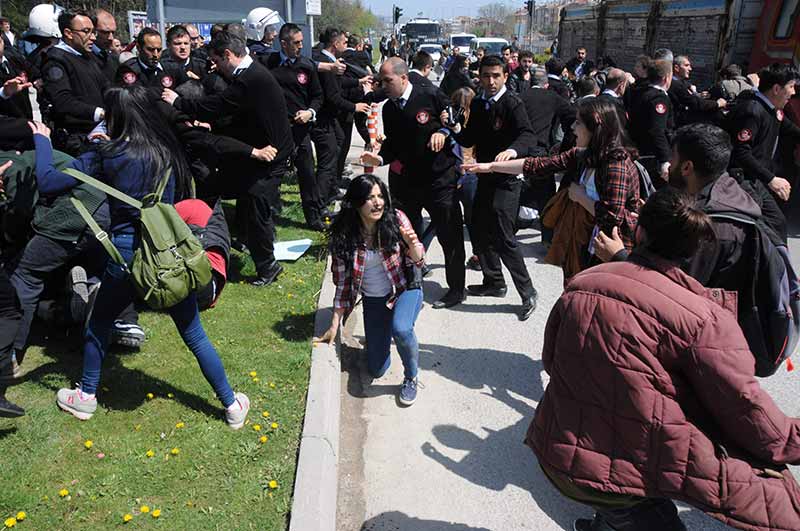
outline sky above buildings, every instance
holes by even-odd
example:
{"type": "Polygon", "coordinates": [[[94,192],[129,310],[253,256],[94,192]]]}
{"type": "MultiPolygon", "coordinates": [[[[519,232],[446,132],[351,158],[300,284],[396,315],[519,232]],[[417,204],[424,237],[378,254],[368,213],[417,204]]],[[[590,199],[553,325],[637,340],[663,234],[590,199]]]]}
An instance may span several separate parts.
{"type": "MultiPolygon", "coordinates": [[[[424,17],[439,19],[449,19],[459,15],[468,16],[476,16],[479,7],[494,2],[492,0],[388,0],[363,0],[364,5],[369,7],[376,15],[383,17],[390,17],[393,5],[399,5],[403,11],[402,23],[422,12],[424,17]]],[[[499,1],[514,9],[524,7],[524,0],[514,1],[499,1]]]]}

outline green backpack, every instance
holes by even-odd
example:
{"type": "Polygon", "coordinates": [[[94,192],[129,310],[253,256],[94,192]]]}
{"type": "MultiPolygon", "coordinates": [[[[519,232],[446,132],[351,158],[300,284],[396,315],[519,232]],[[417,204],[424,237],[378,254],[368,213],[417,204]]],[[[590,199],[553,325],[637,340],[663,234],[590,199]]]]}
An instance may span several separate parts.
{"type": "Polygon", "coordinates": [[[159,310],[171,307],[186,299],[190,294],[207,285],[213,279],[210,264],[202,246],[172,205],[161,203],[162,196],[172,172],[168,170],[154,193],[146,195],[141,202],[128,196],[108,185],[70,167],[63,172],[77,179],[91,185],[140,211],[140,245],[135,251],[132,263],[128,266],[105,232],[100,228],[84,205],[79,200],[71,198],[73,204],[113,260],[129,272],[137,292],[151,308],[159,310]]]}

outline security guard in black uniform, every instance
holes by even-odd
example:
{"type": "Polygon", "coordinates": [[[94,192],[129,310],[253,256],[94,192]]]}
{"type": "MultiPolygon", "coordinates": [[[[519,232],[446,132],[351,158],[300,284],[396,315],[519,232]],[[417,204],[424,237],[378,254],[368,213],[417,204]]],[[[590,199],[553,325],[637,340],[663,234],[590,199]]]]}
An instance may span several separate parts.
{"type": "Polygon", "coordinates": [[[165,89],[161,97],[189,116],[205,121],[212,121],[221,116],[231,115],[230,123],[215,132],[237,139],[260,150],[271,146],[271,160],[265,162],[248,157],[229,156],[220,162],[220,172],[233,193],[238,194],[237,209],[242,209],[246,223],[246,242],[256,266],[257,276],[251,283],[256,286],[266,286],[272,283],[283,270],[274,257],[275,217],[280,210],[280,183],[294,148],[287,116],[288,112],[282,89],[270,72],[247,54],[244,40],[223,30],[216,35],[208,46],[209,56],[216,64],[219,72],[231,81],[223,93],[210,95],[200,99],[179,98],[174,91],[165,89]]]}
{"type": "Polygon", "coordinates": [[[207,74],[206,60],[191,54],[191,37],[186,27],[182,25],[175,25],[170,28],[166,35],[168,52],[163,54],[161,62],[165,69],[170,70],[181,70],[190,78],[204,80],[207,74]]]}
{"type": "Polygon", "coordinates": [[[96,39],[92,47],[93,54],[101,70],[108,80],[113,83],[116,77],[116,71],[119,66],[119,59],[111,50],[117,30],[116,22],[112,14],[102,9],[96,9],[91,14],[91,19],[96,32],[96,39]]]}
{"type": "Polygon", "coordinates": [[[791,184],[787,177],[778,176],[779,166],[775,156],[780,141],[787,141],[794,145],[800,142],[800,128],[785,115],[783,109],[795,92],[795,85],[799,74],[789,65],[775,63],[760,70],[758,91],[743,91],[737,98],[737,102],[729,116],[727,129],[733,143],[733,149],[730,167],[742,169],[745,180],[750,181],[752,190],[761,202],[762,214],[766,222],[786,241],[787,236],[786,219],[779,206],[786,206],[791,192],[791,184]]]}
{"type": "Polygon", "coordinates": [[[95,38],[94,27],[87,12],[63,12],[58,18],[58,23],[62,36],[61,40],[46,51],[42,69],[43,73],[45,96],[52,106],[51,116],[54,121],[53,142],[55,148],[77,157],[90,146],[85,136],[104,118],[103,94],[109,84],[92,55],[92,48],[95,38]]]}
{"type": "Polygon", "coordinates": [[[278,36],[282,51],[257,57],[269,69],[283,90],[287,105],[289,121],[292,125],[292,133],[295,147],[294,164],[296,168],[303,210],[307,224],[311,229],[321,231],[325,229],[321,209],[324,200],[314,172],[313,157],[309,133],[322,106],[323,95],[316,66],[311,60],[300,55],[303,45],[303,33],[298,25],[291,23],[282,25],[278,36]]]}
{"type": "Polygon", "coordinates": [[[727,107],[727,101],[722,98],[715,100],[704,99],[692,89],[689,79],[692,69],[691,62],[687,56],[675,56],[673,63],[673,75],[671,84],[668,91],[672,103],[675,116],[676,128],[689,124],[704,121],[711,121],[717,111],[727,107]]]}
{"type": "Polygon", "coordinates": [[[674,120],[672,106],[668,92],[672,79],[672,64],[665,60],[648,61],[647,69],[648,86],[634,92],[631,96],[628,112],[630,137],[636,142],[640,155],[640,161],[648,171],[654,184],[657,188],[667,184],[669,165],[672,152],[670,144],[671,135],[674,128],[674,120]]]}
{"type": "Polygon", "coordinates": [[[404,211],[413,223],[415,219],[420,220],[422,207],[428,211],[445,255],[446,278],[449,290],[441,299],[433,304],[433,308],[445,308],[460,304],[465,298],[465,255],[461,207],[456,196],[457,174],[457,160],[447,141],[446,129],[442,127],[440,116],[450,102],[441,91],[413,86],[408,80],[408,66],[399,58],[393,57],[384,62],[380,70],[382,86],[391,101],[386,102],[382,111],[385,139],[378,154],[366,152],[361,155],[362,164],[378,166],[398,161],[402,166],[402,174],[411,190],[418,192],[403,197],[404,211]]]}
{"type": "MultiPolygon", "coordinates": [[[[482,284],[468,286],[468,294],[478,296],[505,296],[507,289],[501,267],[501,261],[509,271],[522,301],[519,317],[523,321],[529,318],[536,306],[538,294],[532,284],[515,236],[515,224],[518,212],[522,181],[515,176],[496,174],[479,176],[470,229],[474,251],[480,260],[483,277],[482,284]]],[[[508,74],[501,58],[497,56],[486,56],[481,62],[479,73],[482,90],[481,96],[473,99],[467,126],[455,134],[454,138],[464,147],[475,147],[476,162],[504,161],[528,156],[537,143],[530,124],[525,106],[518,96],[506,88],[508,74]]]]}
{"type": "Polygon", "coordinates": [[[152,28],[144,27],[136,37],[139,55],[123,63],[117,70],[117,83],[129,85],[138,82],[146,87],[156,89],[160,92],[162,88],[172,89],[189,79],[183,69],[177,66],[162,65],[160,61],[163,48],[160,34],[152,28]]]}

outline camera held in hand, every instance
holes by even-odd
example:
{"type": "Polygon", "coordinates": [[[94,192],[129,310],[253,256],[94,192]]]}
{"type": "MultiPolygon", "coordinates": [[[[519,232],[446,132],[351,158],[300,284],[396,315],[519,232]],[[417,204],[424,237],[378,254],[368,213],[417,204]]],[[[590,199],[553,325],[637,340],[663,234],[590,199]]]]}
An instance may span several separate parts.
{"type": "Polygon", "coordinates": [[[444,126],[450,128],[455,128],[458,124],[463,126],[465,117],[465,110],[459,106],[449,105],[446,107],[447,119],[444,126]]]}

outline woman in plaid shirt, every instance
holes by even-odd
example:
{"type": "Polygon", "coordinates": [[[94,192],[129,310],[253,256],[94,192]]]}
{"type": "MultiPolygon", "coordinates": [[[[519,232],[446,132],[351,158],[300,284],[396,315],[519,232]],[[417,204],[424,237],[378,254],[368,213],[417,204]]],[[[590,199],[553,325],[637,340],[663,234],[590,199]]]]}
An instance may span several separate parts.
{"type": "MultiPolygon", "coordinates": [[[[579,102],[577,109],[577,117],[573,127],[576,137],[576,148],[552,156],[536,157],[499,162],[465,165],[463,170],[478,173],[495,172],[513,174],[523,174],[527,179],[559,172],[566,172],[577,176],[579,182],[568,182],[565,178],[561,183],[561,188],[568,187],[569,198],[580,205],[595,217],[594,237],[601,231],[610,236],[616,227],[627,249],[632,249],[640,204],[639,172],[633,161],[637,155],[636,150],[632,148],[614,103],[593,98],[579,102]]],[[[600,263],[595,257],[590,243],[588,264],[600,263]]]]}
{"type": "Polygon", "coordinates": [[[404,366],[404,380],[399,393],[400,403],[410,405],[416,400],[419,351],[414,325],[423,303],[422,286],[407,286],[406,269],[421,268],[424,261],[424,249],[405,214],[393,208],[387,187],[380,179],[368,173],[352,179],[342,203],[342,208],[330,229],[330,245],[333,279],[336,287],[332,325],[319,340],[333,344],[340,325],[355,307],[358,296],[362,295],[368,368],[373,378],[379,378],[388,370],[390,363],[390,344],[393,337],[404,366]]]}

